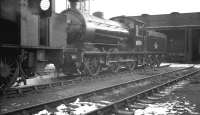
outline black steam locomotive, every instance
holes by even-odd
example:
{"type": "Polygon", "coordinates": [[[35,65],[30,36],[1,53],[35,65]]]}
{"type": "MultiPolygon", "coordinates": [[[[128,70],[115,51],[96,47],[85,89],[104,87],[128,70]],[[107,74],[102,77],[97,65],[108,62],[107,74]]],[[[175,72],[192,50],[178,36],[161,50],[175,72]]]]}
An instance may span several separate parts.
{"type": "MultiPolygon", "coordinates": [[[[115,17],[109,20],[102,19],[97,17],[80,12],[76,7],[76,2],[71,1],[72,7],[62,14],[66,14],[67,28],[67,44],[73,49],[77,49],[76,53],[65,52],[66,56],[65,57],[69,56],[70,59],[66,60],[66,64],[64,67],[68,66],[70,62],[76,62],[76,68],[81,72],[92,75],[96,75],[105,68],[109,69],[114,72],[117,72],[121,67],[125,67],[130,70],[134,70],[136,66],[140,65],[143,66],[150,66],[152,67],[159,66],[163,58],[165,52],[166,46],[166,37],[164,34],[152,31],[146,31],[144,27],[144,23],[138,20],[129,18],[124,16],[115,17]]],[[[70,71],[68,67],[66,71],[70,71]]]]}
{"type": "Polygon", "coordinates": [[[102,19],[79,11],[76,7],[78,0],[70,0],[71,8],[68,9],[60,14],[55,14],[55,0],[1,0],[0,3],[0,49],[1,53],[0,58],[0,88],[3,89],[7,88],[18,82],[24,82],[26,85],[26,79],[30,76],[43,73],[47,64],[53,64],[58,72],[62,72],[66,74],[72,74],[76,73],[84,75],[89,75],[93,76],[104,70],[110,70],[113,72],[118,72],[120,68],[124,67],[132,71],[138,66],[150,66],[152,67],[159,66],[164,57],[166,46],[166,35],[152,31],[148,31],[144,29],[144,23],[140,21],[123,16],[115,17],[110,20],[102,19]]]}

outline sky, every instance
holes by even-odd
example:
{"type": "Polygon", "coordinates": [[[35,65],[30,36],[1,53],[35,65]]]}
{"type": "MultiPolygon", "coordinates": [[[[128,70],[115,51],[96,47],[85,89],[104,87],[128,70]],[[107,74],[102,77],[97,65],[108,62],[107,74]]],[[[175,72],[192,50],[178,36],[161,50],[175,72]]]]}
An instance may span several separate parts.
{"type": "MultiPolygon", "coordinates": [[[[91,13],[98,11],[100,11],[104,13],[104,18],[108,19],[109,18],[122,15],[133,16],[135,16],[143,14],[147,14],[151,15],[158,14],[168,14],[172,12],[188,13],[189,12],[200,12],[200,0],[91,0],[91,13]]],[[[64,9],[66,4],[65,1],[66,0],[56,0],[56,12],[59,12],[63,10],[61,9],[64,9]]]]}

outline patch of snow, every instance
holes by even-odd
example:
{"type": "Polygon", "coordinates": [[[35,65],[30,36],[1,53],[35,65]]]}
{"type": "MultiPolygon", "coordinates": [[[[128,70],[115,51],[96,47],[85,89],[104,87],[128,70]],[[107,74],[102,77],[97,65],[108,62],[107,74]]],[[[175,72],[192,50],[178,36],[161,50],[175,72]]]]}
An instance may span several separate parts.
{"type": "Polygon", "coordinates": [[[193,64],[179,64],[173,63],[168,67],[191,67],[195,65],[193,64]]]}
{"type": "MultiPolygon", "coordinates": [[[[111,103],[112,102],[106,101],[101,101],[97,103],[89,102],[81,102],[79,98],[77,98],[74,102],[70,103],[69,102],[69,106],[67,106],[64,104],[62,104],[57,107],[56,108],[58,112],[53,113],[56,115],[82,115],[95,110],[99,108],[103,107],[111,103]]],[[[46,110],[41,110],[43,111],[37,112],[39,113],[34,115],[46,115],[53,114],[51,113],[46,110]]]]}

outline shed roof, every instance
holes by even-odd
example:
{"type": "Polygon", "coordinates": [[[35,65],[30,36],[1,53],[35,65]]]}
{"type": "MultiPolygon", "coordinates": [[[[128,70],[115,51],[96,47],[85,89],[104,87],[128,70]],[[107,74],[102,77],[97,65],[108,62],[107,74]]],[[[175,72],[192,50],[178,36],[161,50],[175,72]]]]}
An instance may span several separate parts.
{"type": "Polygon", "coordinates": [[[200,12],[188,13],[182,13],[174,12],[170,14],[151,15],[145,14],[144,14],[140,16],[130,16],[131,18],[135,18],[139,20],[143,20],[141,21],[145,22],[146,26],[149,27],[155,28],[158,27],[175,27],[192,26],[200,26],[200,12]]]}

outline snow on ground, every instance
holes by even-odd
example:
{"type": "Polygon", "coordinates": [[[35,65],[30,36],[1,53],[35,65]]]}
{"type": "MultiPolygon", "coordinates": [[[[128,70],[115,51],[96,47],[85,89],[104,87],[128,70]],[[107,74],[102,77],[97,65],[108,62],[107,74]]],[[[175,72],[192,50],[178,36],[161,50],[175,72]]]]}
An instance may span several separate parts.
{"type": "Polygon", "coordinates": [[[193,64],[182,64],[174,63],[170,63],[172,64],[168,67],[191,67],[195,65],[193,64]]]}
{"type": "MultiPolygon", "coordinates": [[[[81,102],[79,98],[77,98],[75,102],[71,103],[70,102],[68,106],[67,106],[63,104],[62,104],[57,107],[56,108],[57,112],[54,113],[56,115],[82,115],[95,110],[99,108],[103,107],[111,103],[112,102],[105,101],[101,101],[97,103],[89,102],[81,102]]],[[[45,109],[46,110],[43,110],[33,115],[51,115],[52,113],[53,112],[50,112],[45,109]]]]}
{"type": "MultiPolygon", "coordinates": [[[[189,113],[191,115],[199,115],[200,113],[196,112],[196,105],[192,103],[187,99],[184,97],[177,97],[179,96],[171,97],[169,96],[169,97],[168,101],[160,102],[153,104],[147,104],[148,107],[144,109],[137,109],[134,114],[135,115],[180,115],[185,113],[189,113]]],[[[172,92],[173,91],[180,88],[184,88],[182,87],[190,82],[188,81],[184,81],[177,83],[177,84],[167,88],[163,91],[161,91],[159,92],[166,94],[164,95],[170,95],[172,92]]]]}

